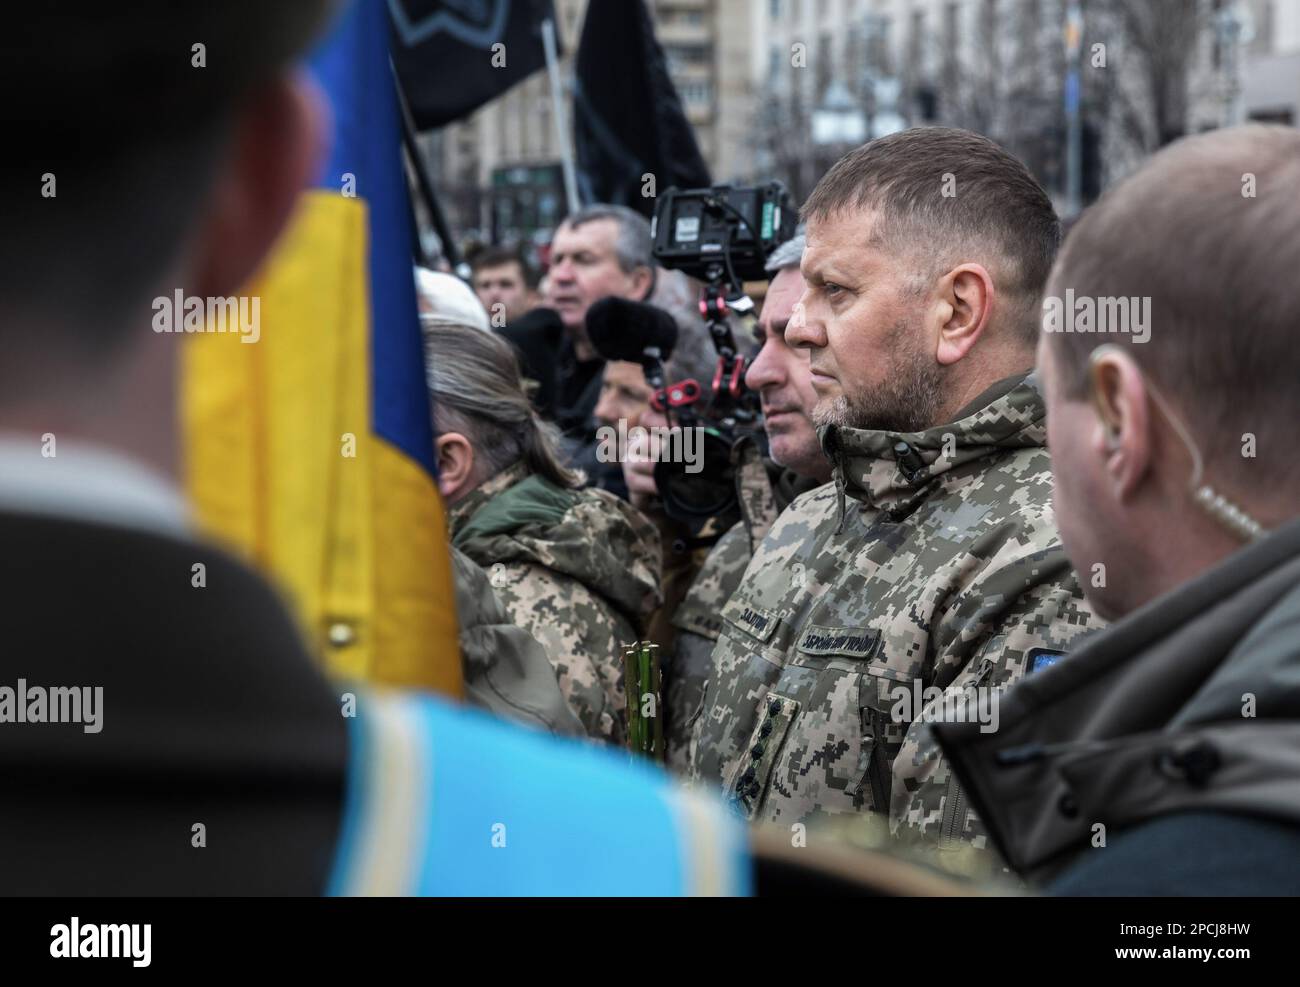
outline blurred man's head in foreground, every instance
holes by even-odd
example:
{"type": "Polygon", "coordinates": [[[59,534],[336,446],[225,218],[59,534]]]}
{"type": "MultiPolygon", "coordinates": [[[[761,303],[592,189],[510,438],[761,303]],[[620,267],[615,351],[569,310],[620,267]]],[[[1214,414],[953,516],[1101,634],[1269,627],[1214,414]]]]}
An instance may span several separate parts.
{"type": "Polygon", "coordinates": [[[790,344],[810,348],[817,423],[912,433],[941,424],[997,380],[1031,367],[1040,295],[1061,236],[1059,223],[1047,194],[1022,163],[987,138],[962,130],[922,127],[873,140],[844,156],[821,180],[801,210],[807,225],[807,245],[803,258],[803,315],[786,330],[790,344]]]}
{"type": "Polygon", "coordinates": [[[557,229],[551,247],[551,261],[548,275],[546,304],[559,313],[580,359],[589,359],[595,355],[586,334],[585,319],[588,308],[602,298],[613,296],[635,300],[646,299],[654,285],[654,265],[649,223],[643,216],[626,207],[610,205],[594,205],[583,209],[566,218],[557,229]]]}
{"type": "Polygon", "coordinates": [[[314,86],[290,66],[320,33],[335,5],[325,0],[275,5],[242,0],[212,5],[182,5],[148,0],[125,6],[27,5],[6,23],[6,54],[0,74],[9,97],[6,219],[0,227],[0,422],[11,428],[56,428],[125,448],[167,467],[172,457],[172,375],[178,339],[151,331],[152,300],[179,290],[196,297],[230,296],[258,266],[286,222],[301,189],[313,178],[325,148],[326,110],[314,86]]]}
{"type": "Polygon", "coordinates": [[[1300,413],[1296,336],[1300,307],[1294,276],[1300,261],[1300,131],[1255,125],[1182,139],[1159,153],[1134,175],[1107,192],[1075,225],[1052,272],[1044,301],[1038,359],[1047,394],[1049,443],[1053,455],[1056,510],[1062,538],[1090,600],[1108,617],[1120,616],[1196,575],[1245,543],[1249,536],[1221,506],[1207,510],[1193,495],[1204,484],[1249,518],[1269,528],[1300,512],[1300,462],[1293,440],[1300,413]]]}

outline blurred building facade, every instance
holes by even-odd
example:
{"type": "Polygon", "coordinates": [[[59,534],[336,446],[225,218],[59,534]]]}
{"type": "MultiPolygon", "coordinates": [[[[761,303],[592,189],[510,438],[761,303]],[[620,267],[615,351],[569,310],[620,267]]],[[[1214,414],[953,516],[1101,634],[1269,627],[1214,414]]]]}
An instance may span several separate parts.
{"type": "Polygon", "coordinates": [[[1253,119],[1290,125],[1300,125],[1300,0],[1275,0],[1257,5],[1253,13],[1253,38],[1248,42],[1242,78],[1242,96],[1246,117],[1253,119]]]}
{"type": "MultiPolygon", "coordinates": [[[[549,229],[566,211],[559,169],[560,160],[548,76],[540,71],[466,119],[422,138],[433,176],[453,229],[479,239],[520,240],[529,229],[549,229]]],[[[752,0],[647,0],[669,70],[710,171],[718,182],[751,173],[750,132],[754,108],[747,42],[752,0]]],[[[572,135],[572,105],[566,94],[588,0],[554,0],[563,55],[559,66],[566,88],[565,121],[572,135]]]]}
{"type": "Polygon", "coordinates": [[[755,0],[756,15],[751,25],[751,62],[758,108],[752,142],[754,177],[776,174],[802,199],[833,161],[859,141],[904,127],[930,124],[965,127],[991,136],[1022,158],[1061,204],[1067,183],[1066,24],[1072,6],[1083,15],[1079,65],[1082,168],[1085,201],[1136,166],[1154,150],[1178,136],[1250,118],[1297,123],[1297,91],[1300,87],[1300,0],[949,0],[755,0]]]}
{"type": "MultiPolygon", "coordinates": [[[[835,159],[864,139],[904,127],[929,124],[967,127],[993,137],[1024,160],[1063,207],[1067,173],[1065,24],[1072,5],[1083,12],[1079,68],[1080,143],[1084,202],[1140,164],[1154,150],[1178,136],[1249,119],[1300,124],[1300,0],[647,0],[674,81],[715,181],[783,180],[800,201],[835,159]]],[[[434,177],[453,228],[462,236],[516,240],[526,229],[547,230],[565,211],[548,79],[541,71],[469,118],[424,138],[434,177]]],[[[555,0],[567,84],[589,0],[555,0]]]]}

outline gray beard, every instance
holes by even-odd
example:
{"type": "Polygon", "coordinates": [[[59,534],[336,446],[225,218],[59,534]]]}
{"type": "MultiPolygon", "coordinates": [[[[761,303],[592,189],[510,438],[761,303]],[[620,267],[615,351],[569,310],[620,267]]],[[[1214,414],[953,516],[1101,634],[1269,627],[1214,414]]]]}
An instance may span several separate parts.
{"type": "Polygon", "coordinates": [[[936,425],[943,401],[944,369],[934,362],[933,356],[920,352],[915,342],[918,336],[900,323],[890,330],[884,349],[894,354],[891,367],[881,384],[865,393],[842,393],[827,404],[819,403],[811,416],[817,426],[833,424],[841,427],[899,433],[911,433],[923,431],[936,425]]]}

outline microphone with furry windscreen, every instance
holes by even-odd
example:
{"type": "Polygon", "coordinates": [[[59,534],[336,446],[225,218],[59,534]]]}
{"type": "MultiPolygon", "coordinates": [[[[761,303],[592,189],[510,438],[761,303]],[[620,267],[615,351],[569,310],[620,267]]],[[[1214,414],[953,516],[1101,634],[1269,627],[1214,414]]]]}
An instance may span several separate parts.
{"type": "Polygon", "coordinates": [[[592,345],[605,360],[637,362],[647,367],[647,361],[663,361],[669,359],[677,340],[678,330],[676,322],[668,312],[651,304],[614,297],[608,297],[595,302],[586,315],[586,328],[592,345]]]}

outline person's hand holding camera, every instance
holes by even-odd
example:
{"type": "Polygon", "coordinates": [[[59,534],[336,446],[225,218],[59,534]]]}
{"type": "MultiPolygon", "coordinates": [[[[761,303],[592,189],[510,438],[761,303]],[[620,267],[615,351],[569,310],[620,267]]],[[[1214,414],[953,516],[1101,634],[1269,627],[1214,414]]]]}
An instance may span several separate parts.
{"type": "Polygon", "coordinates": [[[627,486],[631,503],[639,510],[646,511],[652,500],[658,496],[654,475],[657,463],[651,456],[649,437],[651,429],[668,427],[669,423],[664,413],[649,408],[639,418],[639,428],[629,440],[627,454],[622,465],[625,482],[627,486]]]}

